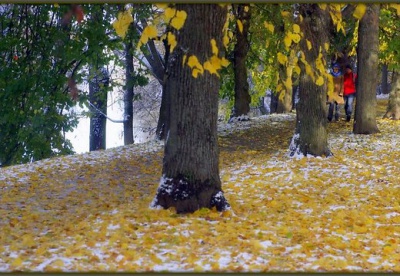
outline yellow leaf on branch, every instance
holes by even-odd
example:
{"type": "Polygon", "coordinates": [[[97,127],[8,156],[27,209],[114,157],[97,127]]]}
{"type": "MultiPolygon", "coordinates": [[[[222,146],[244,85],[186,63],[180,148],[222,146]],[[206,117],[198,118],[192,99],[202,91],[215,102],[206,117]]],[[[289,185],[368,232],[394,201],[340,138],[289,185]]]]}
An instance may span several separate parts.
{"type": "Polygon", "coordinates": [[[168,8],[165,9],[164,14],[166,21],[170,21],[175,15],[176,13],[176,9],[168,7],[168,8]]]}
{"type": "Polygon", "coordinates": [[[292,43],[292,38],[290,36],[286,35],[284,39],[284,43],[287,50],[291,45],[292,43]]]}
{"type": "Polygon", "coordinates": [[[243,22],[242,24],[241,20],[237,20],[237,25],[240,32],[241,33],[243,33],[243,22]]]}
{"type": "Polygon", "coordinates": [[[306,41],[308,50],[311,50],[312,49],[312,45],[311,41],[307,40],[306,41]]]}
{"type": "Polygon", "coordinates": [[[292,28],[293,26],[293,32],[297,34],[301,33],[300,32],[300,26],[297,24],[293,24],[292,28]]]}
{"type": "Polygon", "coordinates": [[[287,56],[284,55],[280,52],[278,52],[277,57],[277,59],[280,64],[284,65],[286,64],[288,60],[287,56]]]}
{"type": "Polygon", "coordinates": [[[269,32],[274,33],[274,25],[269,23],[266,21],[264,23],[265,28],[269,31],[269,32]]]}
{"type": "Polygon", "coordinates": [[[170,33],[168,33],[168,38],[167,36],[168,40],[167,38],[168,42],[168,45],[170,45],[170,52],[172,53],[177,44],[176,38],[174,34],[170,33]]]}
{"type": "Polygon", "coordinates": [[[297,33],[290,33],[290,36],[293,42],[298,43],[299,43],[301,38],[299,34],[297,33]]]}
{"type": "Polygon", "coordinates": [[[140,48],[142,45],[147,43],[149,39],[152,39],[157,38],[157,34],[158,35],[156,27],[152,25],[148,26],[146,26],[146,27],[143,31],[141,36],[137,47],[140,48]]]}
{"type": "Polygon", "coordinates": [[[353,18],[354,17],[359,20],[363,17],[366,11],[366,7],[368,7],[364,4],[357,4],[357,5],[353,14],[353,18]]]}
{"type": "Polygon", "coordinates": [[[183,26],[187,17],[187,13],[184,11],[178,11],[177,10],[176,15],[171,21],[171,26],[178,30],[180,30],[183,26]]]}
{"type": "Polygon", "coordinates": [[[400,16],[400,4],[390,3],[392,4],[389,4],[390,7],[395,9],[397,13],[397,16],[400,16]]]}
{"type": "Polygon", "coordinates": [[[324,80],[322,76],[319,76],[316,81],[315,83],[319,86],[322,86],[324,84],[324,80]]]}
{"type": "Polygon", "coordinates": [[[217,47],[215,39],[211,39],[211,42],[212,52],[214,55],[218,55],[218,47],[217,47]]]}
{"type": "Polygon", "coordinates": [[[112,25],[116,31],[117,34],[123,39],[124,39],[128,30],[129,26],[133,21],[133,18],[131,13],[131,9],[128,10],[123,12],[119,12],[118,15],[118,19],[114,21],[112,25]]]}
{"type": "Polygon", "coordinates": [[[322,10],[326,10],[327,4],[320,3],[319,6],[322,10]]]}

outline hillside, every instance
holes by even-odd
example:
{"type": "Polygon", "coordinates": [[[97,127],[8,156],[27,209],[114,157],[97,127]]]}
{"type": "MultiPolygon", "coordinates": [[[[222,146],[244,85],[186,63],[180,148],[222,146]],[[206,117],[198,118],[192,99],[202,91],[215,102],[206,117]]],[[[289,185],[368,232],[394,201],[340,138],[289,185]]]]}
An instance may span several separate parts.
{"type": "Polygon", "coordinates": [[[251,272],[296,271],[329,272],[346,271],[400,271],[400,249],[399,245],[400,227],[400,172],[398,161],[400,154],[400,122],[380,119],[387,101],[379,100],[378,126],[381,132],[373,135],[355,135],[351,133],[351,124],[344,121],[329,124],[329,143],[334,156],[327,158],[288,158],[288,148],[294,125],[295,114],[263,116],[244,122],[219,126],[221,177],[226,198],[232,207],[230,211],[221,213],[203,209],[191,215],[177,215],[171,210],[148,209],[155,194],[161,174],[163,152],[161,143],[153,142],[116,148],[108,150],[44,160],[30,164],[9,167],[0,169],[0,233],[0,272],[19,271],[133,271],[137,272],[158,271],[186,272],[221,271],[251,272]]]}

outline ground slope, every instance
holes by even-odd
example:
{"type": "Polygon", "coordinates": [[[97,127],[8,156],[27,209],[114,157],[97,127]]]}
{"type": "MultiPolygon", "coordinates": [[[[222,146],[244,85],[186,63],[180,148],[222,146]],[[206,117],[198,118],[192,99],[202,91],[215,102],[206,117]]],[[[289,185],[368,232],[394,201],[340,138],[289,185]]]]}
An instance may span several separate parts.
{"type": "Polygon", "coordinates": [[[232,132],[232,124],[220,128],[221,176],[226,197],[233,208],[223,213],[203,209],[191,215],[180,216],[169,210],[151,210],[149,205],[155,194],[160,177],[163,152],[161,144],[156,142],[117,148],[85,154],[45,160],[31,164],[0,169],[0,271],[247,271],[400,271],[400,173],[398,162],[400,139],[400,122],[378,119],[380,133],[368,136],[351,134],[351,124],[344,121],[329,124],[329,140],[334,156],[329,158],[288,158],[288,147],[293,131],[295,114],[266,116],[234,125],[241,130],[232,132]]]}

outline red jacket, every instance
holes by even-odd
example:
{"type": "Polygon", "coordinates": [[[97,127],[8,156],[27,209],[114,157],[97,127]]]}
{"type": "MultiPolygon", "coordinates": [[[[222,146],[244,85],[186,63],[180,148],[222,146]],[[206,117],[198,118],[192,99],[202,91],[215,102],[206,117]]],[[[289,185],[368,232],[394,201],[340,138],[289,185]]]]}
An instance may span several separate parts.
{"type": "Polygon", "coordinates": [[[343,93],[344,91],[344,96],[350,95],[356,93],[356,84],[357,74],[355,74],[352,72],[350,73],[345,73],[344,76],[344,88],[343,93]]]}

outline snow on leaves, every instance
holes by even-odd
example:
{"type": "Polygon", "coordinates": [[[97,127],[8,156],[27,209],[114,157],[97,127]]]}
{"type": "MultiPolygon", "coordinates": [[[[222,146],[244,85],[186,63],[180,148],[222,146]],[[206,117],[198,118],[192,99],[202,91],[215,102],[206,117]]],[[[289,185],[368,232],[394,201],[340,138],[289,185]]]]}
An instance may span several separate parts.
{"type": "Polygon", "coordinates": [[[203,272],[207,271],[242,272],[274,271],[307,272],[340,271],[344,272],[399,271],[400,194],[398,160],[400,145],[400,121],[378,119],[380,133],[372,135],[350,135],[352,125],[343,121],[329,125],[330,146],[335,155],[329,158],[287,158],[289,139],[293,134],[295,113],[265,116],[219,126],[221,177],[224,194],[232,208],[224,212],[206,209],[201,209],[190,215],[177,215],[174,210],[148,209],[158,187],[163,155],[162,144],[156,141],[79,155],[44,160],[30,164],[8,167],[0,169],[0,271],[76,272],[81,271],[128,272],[203,272]]]}

